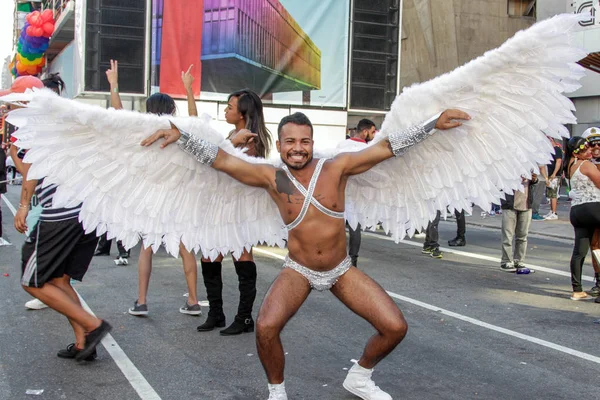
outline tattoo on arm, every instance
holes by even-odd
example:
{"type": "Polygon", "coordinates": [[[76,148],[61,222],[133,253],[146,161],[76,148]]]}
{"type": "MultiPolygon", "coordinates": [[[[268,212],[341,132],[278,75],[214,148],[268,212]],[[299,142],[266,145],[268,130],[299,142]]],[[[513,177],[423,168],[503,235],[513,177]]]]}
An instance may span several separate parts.
{"type": "Polygon", "coordinates": [[[287,194],[288,198],[288,203],[292,203],[290,196],[295,193],[295,188],[293,184],[287,176],[283,170],[276,170],[275,177],[276,189],[278,193],[287,194]]]}

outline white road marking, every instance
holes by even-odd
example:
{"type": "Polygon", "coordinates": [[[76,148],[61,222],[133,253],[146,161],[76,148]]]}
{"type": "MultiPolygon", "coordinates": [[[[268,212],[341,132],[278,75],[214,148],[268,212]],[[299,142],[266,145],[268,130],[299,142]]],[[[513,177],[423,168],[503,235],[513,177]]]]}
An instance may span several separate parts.
{"type": "MultiPolygon", "coordinates": [[[[142,400],[161,400],[161,398],[155,391],[145,378],[114,339],[111,334],[107,334],[101,343],[134,389],[142,400]]],[[[78,292],[77,293],[84,309],[91,314],[95,316],[95,315],[88,305],[78,292]]]]}
{"type": "Polygon", "coordinates": [[[558,351],[596,363],[600,365],[600,357],[589,354],[560,345],[531,336],[497,326],[457,313],[450,311],[416,300],[388,291],[386,292],[392,297],[432,311],[438,312],[445,315],[488,329],[514,337],[558,351]]]}
{"type": "Polygon", "coordinates": [[[16,210],[15,208],[6,197],[5,195],[0,195],[0,196],[12,213],[14,217],[15,214],[16,216],[16,210]]]}
{"type": "MultiPolygon", "coordinates": [[[[560,345],[541,339],[494,325],[457,313],[404,296],[388,291],[386,291],[391,297],[408,303],[464,321],[475,325],[484,328],[510,336],[539,345],[589,361],[600,364],[600,357],[589,354],[560,345]]],[[[283,260],[285,257],[267,250],[255,247],[252,251],[274,258],[283,260]]],[[[373,236],[381,236],[376,234],[373,236]]]]}
{"type": "MultiPolygon", "coordinates": [[[[439,248],[444,252],[454,254],[470,258],[478,259],[493,262],[500,266],[501,259],[500,258],[474,253],[467,252],[444,247],[439,248]]],[[[570,272],[562,271],[555,269],[536,265],[527,263],[523,264],[529,268],[533,269],[537,272],[539,271],[570,278],[571,276],[570,272]]],[[[380,234],[367,232],[363,232],[364,235],[382,240],[385,240],[394,242],[393,238],[380,234]]],[[[403,240],[398,243],[410,245],[417,247],[423,247],[422,243],[410,240],[403,240]]],[[[582,280],[584,281],[595,282],[595,279],[591,276],[582,275],[582,280]]]]}
{"type": "MultiPolygon", "coordinates": [[[[152,387],[114,339],[109,333],[101,342],[104,347],[129,382],[132,387],[137,393],[141,400],[161,400],[161,398],[152,387]]],[[[84,309],[91,314],[96,316],[79,293],[77,293],[84,309]]],[[[16,215],[16,209],[4,195],[2,198],[14,215],[16,215]]]]}

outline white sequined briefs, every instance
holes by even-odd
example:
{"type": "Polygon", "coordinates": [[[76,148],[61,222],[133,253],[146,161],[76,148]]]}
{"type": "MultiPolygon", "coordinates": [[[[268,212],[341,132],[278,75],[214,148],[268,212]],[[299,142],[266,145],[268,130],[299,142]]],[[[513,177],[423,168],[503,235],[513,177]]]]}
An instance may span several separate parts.
{"type": "Polygon", "coordinates": [[[289,258],[289,255],[287,255],[284,262],[284,267],[292,269],[304,276],[309,281],[311,288],[318,291],[322,291],[331,289],[342,275],[348,271],[352,265],[351,258],[348,256],[336,267],[328,271],[314,271],[305,267],[289,258]]]}

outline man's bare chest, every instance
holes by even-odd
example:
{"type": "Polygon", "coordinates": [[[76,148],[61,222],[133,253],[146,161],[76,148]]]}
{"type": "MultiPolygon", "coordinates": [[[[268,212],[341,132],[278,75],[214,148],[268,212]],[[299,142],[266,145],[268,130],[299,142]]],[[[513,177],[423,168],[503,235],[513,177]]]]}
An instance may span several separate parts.
{"type": "MultiPolygon", "coordinates": [[[[290,223],[301,213],[302,209],[305,205],[306,197],[309,187],[309,182],[296,181],[304,190],[299,189],[283,170],[277,170],[275,180],[275,198],[283,218],[286,223],[290,223]]],[[[329,210],[341,212],[344,210],[343,201],[343,196],[337,190],[338,186],[327,174],[321,173],[315,185],[312,198],[329,210]]]]}

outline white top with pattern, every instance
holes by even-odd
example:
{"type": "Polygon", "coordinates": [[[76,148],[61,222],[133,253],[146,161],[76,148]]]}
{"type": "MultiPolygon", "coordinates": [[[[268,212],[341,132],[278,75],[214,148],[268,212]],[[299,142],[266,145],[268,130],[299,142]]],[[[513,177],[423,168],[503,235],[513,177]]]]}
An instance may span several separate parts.
{"type": "Polygon", "coordinates": [[[595,202],[600,202],[600,191],[591,180],[589,177],[581,173],[580,168],[583,163],[581,163],[573,174],[570,180],[572,191],[576,191],[576,195],[572,200],[571,206],[574,206],[586,203],[595,202]]]}

